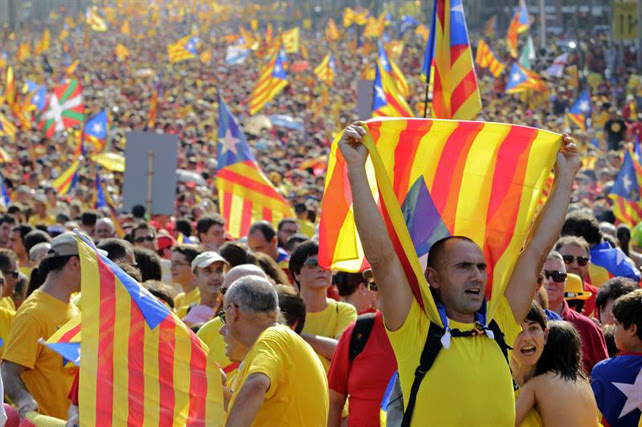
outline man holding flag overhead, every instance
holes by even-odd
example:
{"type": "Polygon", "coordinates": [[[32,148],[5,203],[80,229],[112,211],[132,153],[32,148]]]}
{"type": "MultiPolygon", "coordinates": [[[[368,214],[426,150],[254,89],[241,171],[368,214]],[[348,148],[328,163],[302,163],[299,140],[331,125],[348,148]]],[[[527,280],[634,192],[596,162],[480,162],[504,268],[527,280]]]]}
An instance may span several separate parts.
{"type": "MultiPolygon", "coordinates": [[[[512,381],[507,361],[507,350],[519,332],[519,326],[530,306],[536,287],[538,274],[561,229],[569,201],[573,179],[581,164],[576,146],[568,136],[545,135],[531,129],[504,125],[512,148],[525,145],[550,161],[527,171],[527,159],[515,152],[500,155],[496,162],[512,162],[517,168],[510,177],[499,171],[484,171],[494,177],[486,221],[490,233],[483,241],[483,251],[472,239],[479,240],[470,227],[464,236],[454,234],[465,228],[463,210],[480,209],[462,201],[475,199],[474,183],[468,179],[464,169],[484,167],[467,164],[478,148],[492,149],[484,141],[474,146],[475,130],[462,123],[398,119],[354,124],[346,129],[339,142],[350,182],[355,222],[365,254],[372,267],[380,293],[385,323],[398,363],[405,410],[403,425],[480,425],[515,425],[515,411],[512,381]],[[505,216],[510,198],[528,196],[511,183],[516,179],[528,181],[536,174],[540,182],[544,180],[560,142],[564,147],[557,153],[556,180],[549,198],[536,222],[529,241],[520,254],[524,241],[513,241],[515,251],[504,248],[511,260],[504,256],[497,260],[497,241],[506,239],[497,218],[502,215],[503,226],[509,218],[505,216]],[[432,127],[457,126],[446,142],[441,140],[442,156],[433,178],[421,176],[408,192],[402,207],[395,205],[401,188],[410,185],[403,173],[393,166],[392,186],[387,176],[380,152],[393,143],[392,135],[400,133],[400,125],[405,125],[404,137],[392,152],[396,160],[408,157],[432,127]],[[369,150],[377,177],[383,218],[374,200],[366,172],[366,161],[369,150]],[[432,197],[423,178],[439,180],[444,172],[461,185],[458,197],[453,188],[432,187],[432,197]],[[447,204],[459,203],[454,213],[447,208],[440,212],[442,190],[447,192],[447,204]],[[428,254],[426,271],[422,273],[416,253],[428,254]],[[485,294],[488,279],[494,280],[487,312],[485,294]],[[472,150],[467,159],[461,154],[461,150],[472,150]]],[[[520,205],[511,219],[515,229],[509,230],[524,238],[530,223],[520,205]]],[[[534,206],[538,198],[536,193],[530,204],[534,206]]],[[[473,157],[479,164],[483,160],[473,157]]],[[[474,229],[479,230],[478,220],[474,229]]]]}

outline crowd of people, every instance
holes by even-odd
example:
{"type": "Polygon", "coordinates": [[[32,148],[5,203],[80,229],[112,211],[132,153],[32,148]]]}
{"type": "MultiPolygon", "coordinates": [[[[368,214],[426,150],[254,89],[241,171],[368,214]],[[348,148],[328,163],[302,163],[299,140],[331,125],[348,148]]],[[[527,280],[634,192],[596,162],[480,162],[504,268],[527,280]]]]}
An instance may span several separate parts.
{"type": "MultiPolygon", "coordinates": [[[[77,370],[40,342],[81,311],[79,247],[73,230],[80,230],[106,256],[174,312],[201,339],[224,374],[225,425],[380,425],[387,411],[388,425],[583,425],[637,426],[641,423],[642,355],[642,225],[616,219],[611,192],[626,154],[641,135],[642,79],[635,74],[630,55],[614,56],[605,35],[590,34],[572,51],[566,66],[579,68],[579,79],[547,77],[548,93],[504,94],[507,72],[495,79],[485,70],[478,70],[483,108],[478,120],[526,125],[566,134],[556,165],[555,179],[531,239],[521,253],[497,311],[491,319],[478,316],[485,303],[486,261],[478,245],[462,237],[445,239],[432,246],[425,275],[449,322],[443,329],[429,320],[414,297],[370,192],[363,169],[366,153],[357,116],[357,80],[371,78],[377,52],[374,42],[357,43],[358,28],[344,29],[340,41],[327,41],[323,32],[330,16],[301,26],[301,51],[289,55],[288,87],[253,117],[246,104],[264,61],[261,42],[242,65],[226,64],[227,45],[237,41],[243,10],[223,8],[218,19],[206,9],[171,13],[152,0],[149,12],[128,1],[104,11],[108,31],[94,32],[75,15],[70,23],[63,10],[14,32],[5,29],[0,50],[7,51],[19,86],[28,79],[53,88],[62,78],[79,78],[87,118],[106,108],[110,117],[107,151],[122,155],[130,130],[175,134],[180,142],[177,168],[196,173],[204,180],[178,182],[174,215],[156,215],[141,204],[114,217],[108,208],[93,208],[96,172],[118,209],[122,201],[123,173],[93,162],[89,143],[74,188],[63,196],[51,184],[74,160],[78,141],[72,128],[47,137],[35,126],[27,127],[3,104],[0,111],[19,127],[15,137],[0,135],[3,184],[10,200],[0,214],[0,349],[7,426],[34,411],[76,425],[79,419],[77,370]],[[246,236],[233,240],[219,211],[215,182],[217,165],[217,93],[221,95],[244,127],[258,165],[291,206],[296,216],[279,222],[255,221],[246,236]],[[346,128],[339,145],[348,164],[357,228],[372,269],[361,273],[331,271],[319,266],[318,220],[322,207],[325,162],[335,133],[346,128]],[[190,33],[199,34],[199,52],[212,54],[170,65],[166,46],[190,33]],[[584,88],[591,88],[592,111],[585,129],[571,128],[563,115],[584,88]],[[54,35],[46,53],[13,62],[20,43],[39,43],[45,27],[54,35]],[[323,87],[311,70],[330,52],[335,54],[337,70],[332,87],[323,87]],[[302,128],[295,131],[270,122],[269,115],[287,115],[302,128]],[[153,125],[148,121],[152,94],[158,84],[163,88],[153,125]],[[592,262],[608,253],[616,268],[603,268],[592,262]],[[114,48],[120,42],[130,50],[126,60],[117,60],[114,48]],[[56,35],[64,28],[68,35],[59,41],[56,35]],[[68,63],[79,60],[71,74],[68,63]]],[[[424,112],[424,84],[419,76],[427,39],[413,30],[402,35],[402,46],[388,52],[408,79],[411,105],[419,117],[424,112]]],[[[565,40],[558,39],[537,55],[551,59],[568,47],[565,40]]],[[[502,59],[509,59],[499,35],[494,46],[502,59]]],[[[398,21],[386,30],[392,40],[398,36],[398,21]]],[[[533,66],[538,73],[551,64],[542,60],[533,66]]],[[[473,42],[481,37],[480,30],[470,30],[473,42]]],[[[260,40],[263,23],[252,33],[260,40]]]]}

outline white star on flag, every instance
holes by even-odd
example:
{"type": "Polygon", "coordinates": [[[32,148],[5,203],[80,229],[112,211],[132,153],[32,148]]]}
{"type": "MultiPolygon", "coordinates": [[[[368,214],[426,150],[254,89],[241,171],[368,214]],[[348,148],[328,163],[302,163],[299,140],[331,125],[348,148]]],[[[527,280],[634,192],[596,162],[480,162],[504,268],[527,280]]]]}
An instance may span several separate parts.
{"type": "Polygon", "coordinates": [[[95,123],[92,128],[92,132],[94,133],[98,133],[102,132],[102,125],[99,123],[95,123]]]}
{"type": "Polygon", "coordinates": [[[223,141],[228,150],[235,154],[236,156],[237,152],[238,154],[236,145],[240,139],[236,138],[232,135],[231,130],[228,128],[223,139],[223,141]]]}
{"type": "Polygon", "coordinates": [[[388,62],[385,57],[386,56],[382,56],[384,55],[380,56],[380,61],[381,65],[385,70],[388,66],[388,62]]]}
{"type": "Polygon", "coordinates": [[[517,82],[519,81],[521,77],[519,73],[516,73],[511,76],[511,77],[513,81],[517,82]]]}
{"type": "Polygon", "coordinates": [[[463,6],[461,3],[456,5],[452,7],[451,8],[451,12],[456,12],[461,13],[465,12],[463,10],[463,6]]]}
{"type": "Polygon", "coordinates": [[[274,72],[276,73],[280,73],[282,70],[281,66],[280,65],[276,65],[274,68],[274,72]]]}
{"type": "Polygon", "coordinates": [[[582,101],[579,106],[579,110],[584,112],[587,111],[588,111],[588,102],[584,101],[582,101]]]}
{"type": "Polygon", "coordinates": [[[381,86],[375,86],[376,96],[378,98],[385,102],[386,102],[386,99],[385,94],[381,86]]]}
{"type": "Polygon", "coordinates": [[[624,176],[622,179],[624,188],[628,194],[630,192],[630,188],[632,184],[632,183],[628,175],[624,175],[624,176]]]}
{"type": "Polygon", "coordinates": [[[633,384],[621,383],[611,383],[627,397],[626,401],[619,416],[620,419],[636,409],[642,410],[642,368],[636,378],[633,384]]]}

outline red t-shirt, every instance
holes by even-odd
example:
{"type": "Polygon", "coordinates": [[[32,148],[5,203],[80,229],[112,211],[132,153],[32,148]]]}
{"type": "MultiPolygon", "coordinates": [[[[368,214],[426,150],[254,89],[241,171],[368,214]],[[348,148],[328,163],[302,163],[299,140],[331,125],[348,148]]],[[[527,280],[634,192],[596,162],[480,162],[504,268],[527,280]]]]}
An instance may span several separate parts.
{"type": "Polygon", "coordinates": [[[582,344],[582,359],[585,372],[590,376],[593,366],[597,363],[608,358],[608,354],[604,337],[602,332],[595,322],[583,315],[569,308],[568,304],[565,300],[561,315],[563,319],[573,324],[575,328],[578,332],[581,338],[582,344]]]}
{"type": "Polygon", "coordinates": [[[354,322],[346,329],[339,340],[333,356],[328,374],[329,388],[340,394],[349,396],[349,407],[348,426],[380,426],[380,404],[387,385],[397,368],[396,360],[385,329],[381,312],[377,312],[373,326],[367,342],[362,352],[350,364],[349,357],[349,346],[355,325],[354,322]]]}

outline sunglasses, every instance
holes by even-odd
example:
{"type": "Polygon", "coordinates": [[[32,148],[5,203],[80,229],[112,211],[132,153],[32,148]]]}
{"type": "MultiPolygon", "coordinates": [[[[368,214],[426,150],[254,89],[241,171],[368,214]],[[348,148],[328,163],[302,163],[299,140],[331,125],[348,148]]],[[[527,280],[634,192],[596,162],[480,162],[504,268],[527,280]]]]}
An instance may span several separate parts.
{"type": "Polygon", "coordinates": [[[589,261],[589,257],[584,257],[578,256],[580,257],[576,257],[569,255],[565,255],[564,254],[563,259],[566,265],[568,265],[572,264],[574,260],[577,260],[578,265],[583,267],[587,265],[589,261]]]}
{"type": "Polygon", "coordinates": [[[377,288],[376,282],[372,281],[371,282],[367,282],[366,287],[369,291],[377,292],[378,290],[378,286],[377,288]]]}
{"type": "Polygon", "coordinates": [[[550,271],[546,270],[545,272],[546,278],[551,279],[555,282],[558,283],[562,283],[566,280],[567,276],[567,273],[564,273],[560,271],[550,271]]]}
{"type": "Polygon", "coordinates": [[[15,271],[3,271],[2,273],[6,276],[10,275],[15,279],[17,279],[19,276],[19,271],[17,270],[13,270],[15,271]]]}
{"type": "Polygon", "coordinates": [[[304,262],[303,267],[307,267],[311,269],[317,268],[319,266],[318,259],[309,259],[304,262]]]}
{"type": "Polygon", "coordinates": [[[155,238],[151,236],[148,236],[144,237],[138,237],[134,239],[134,242],[137,243],[147,242],[151,242],[155,240],[155,238]]]}

